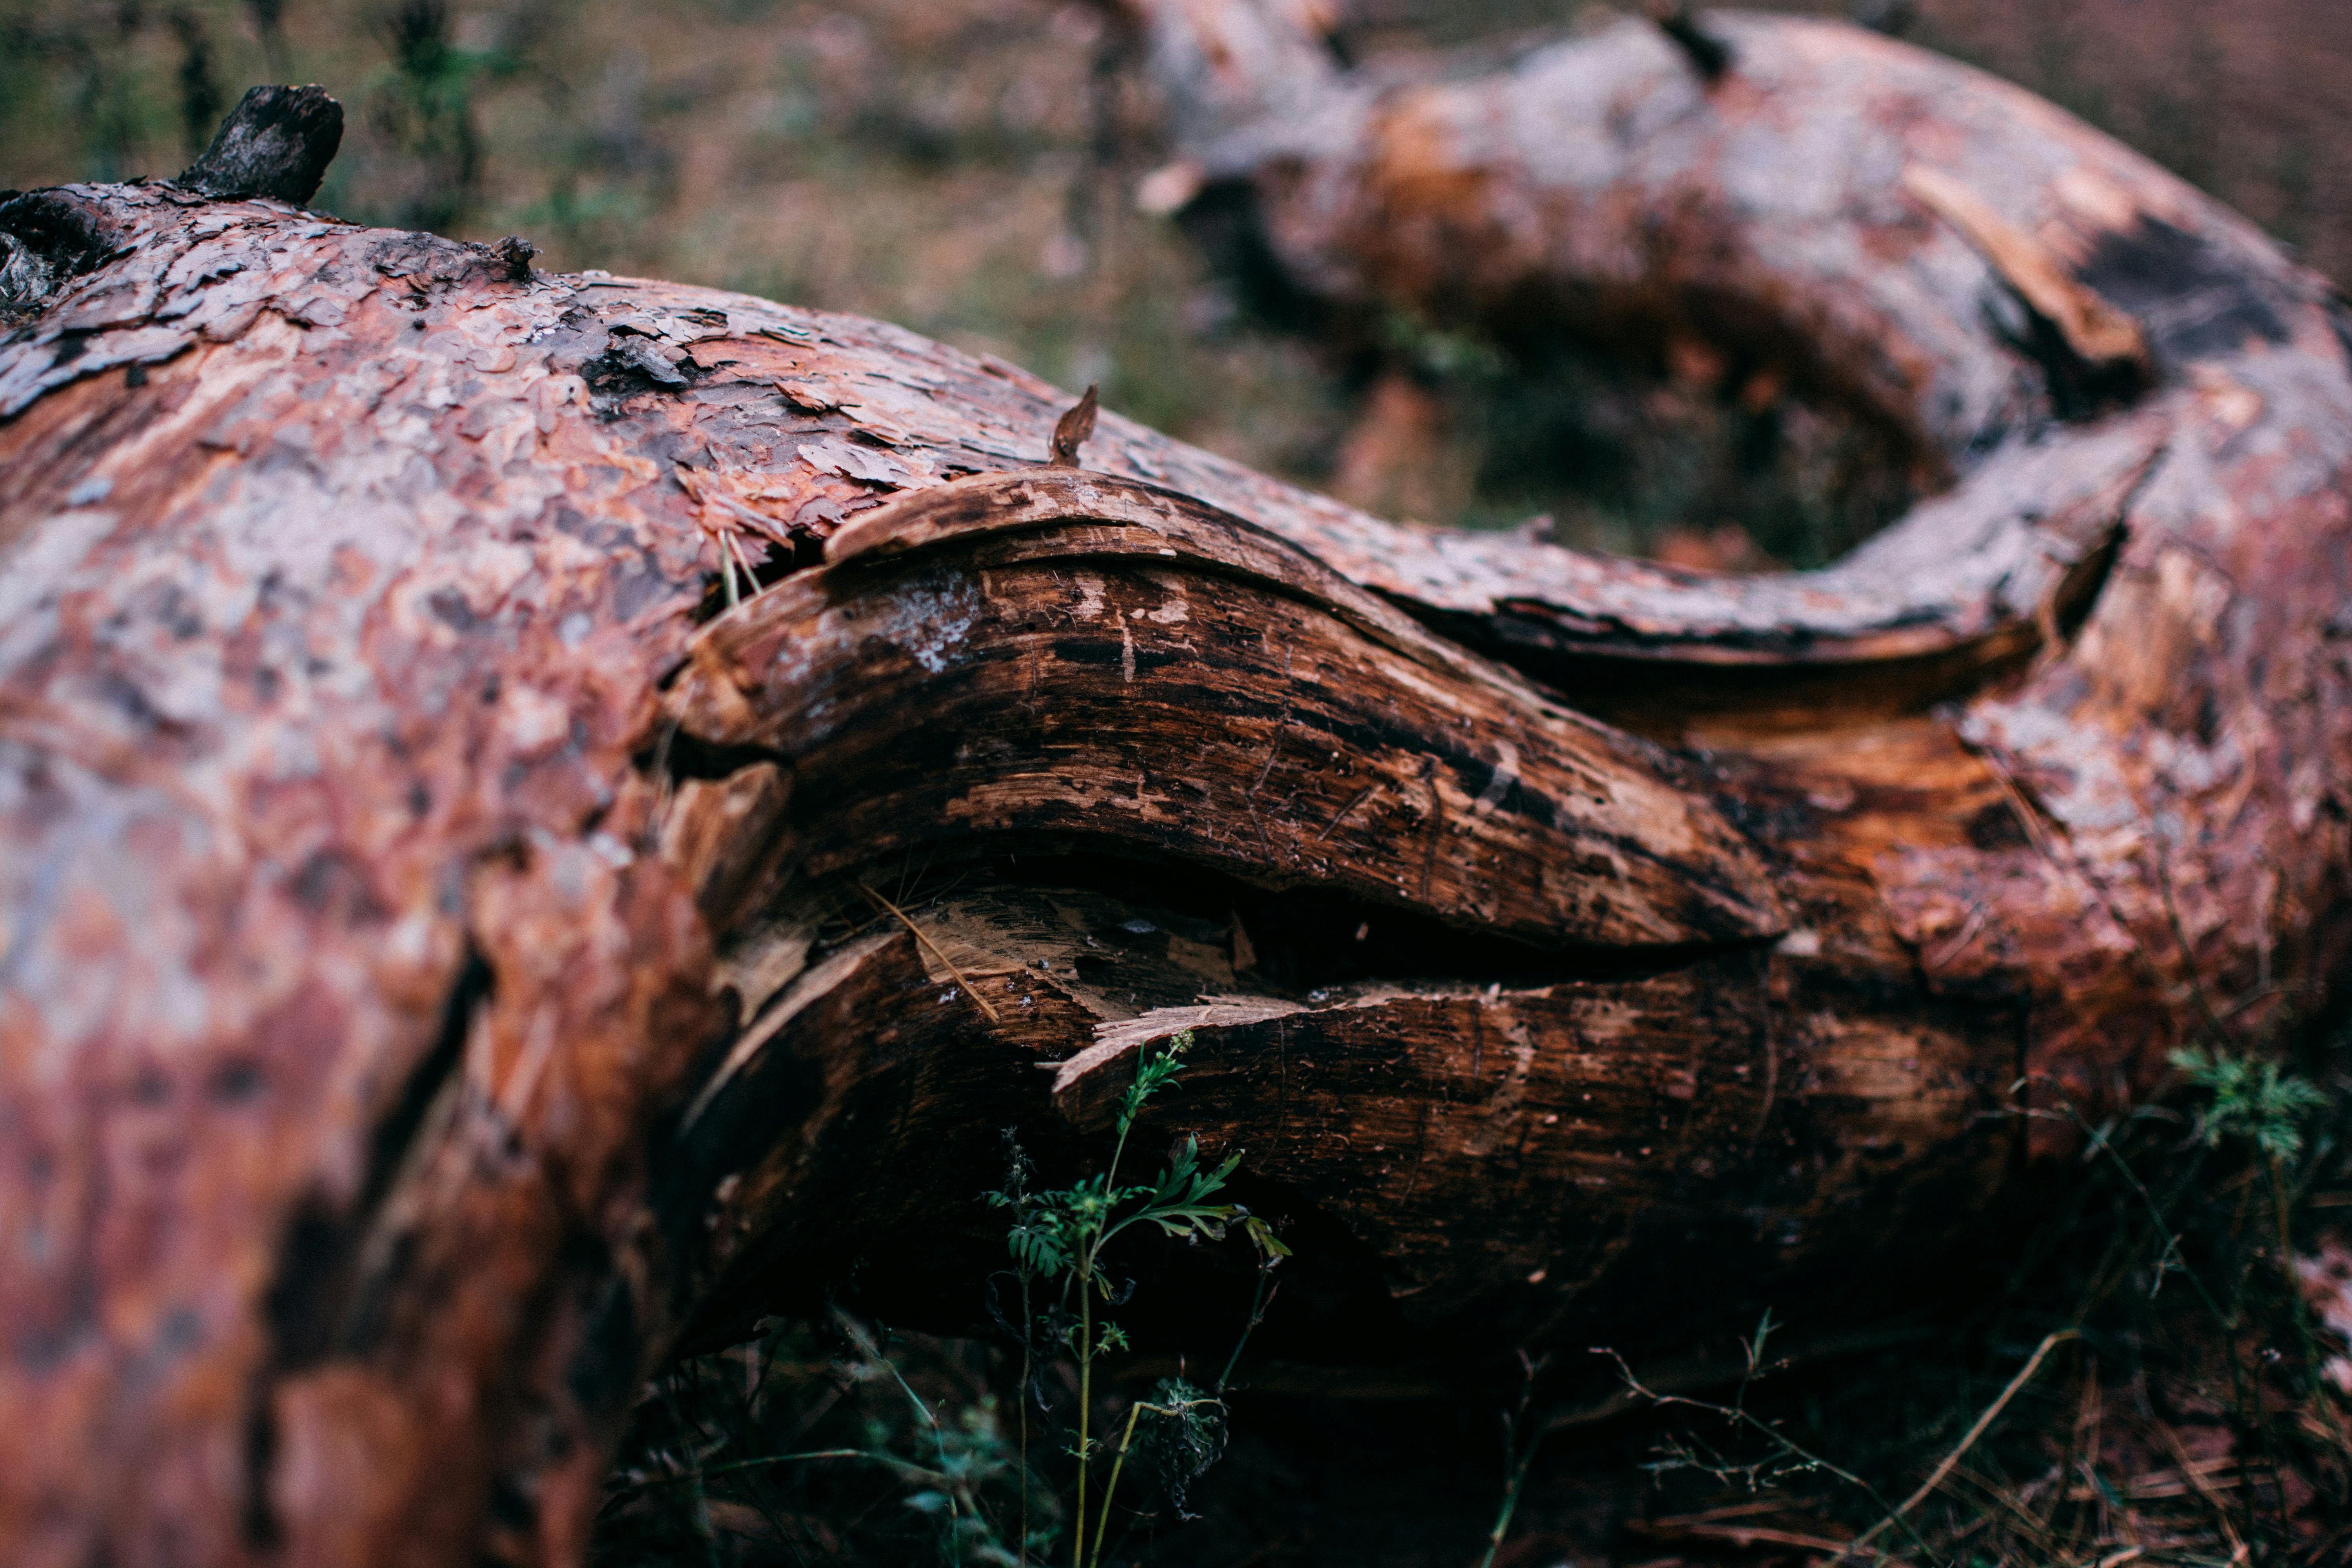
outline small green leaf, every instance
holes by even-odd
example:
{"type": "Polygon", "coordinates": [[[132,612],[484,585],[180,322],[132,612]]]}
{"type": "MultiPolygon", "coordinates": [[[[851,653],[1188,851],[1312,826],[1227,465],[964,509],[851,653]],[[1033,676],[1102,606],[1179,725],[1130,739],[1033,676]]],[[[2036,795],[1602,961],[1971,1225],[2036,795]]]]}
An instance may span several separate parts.
{"type": "Polygon", "coordinates": [[[1293,1256],[1293,1250],[1279,1238],[1268,1225],[1255,1215],[1244,1215],[1244,1233],[1263,1257],[1270,1260],[1276,1260],[1293,1256]]]}

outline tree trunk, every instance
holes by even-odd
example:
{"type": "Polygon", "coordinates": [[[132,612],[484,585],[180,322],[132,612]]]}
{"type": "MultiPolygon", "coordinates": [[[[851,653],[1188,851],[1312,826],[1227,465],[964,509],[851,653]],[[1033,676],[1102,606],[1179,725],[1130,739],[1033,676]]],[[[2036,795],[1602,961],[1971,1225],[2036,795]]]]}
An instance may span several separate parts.
{"type": "Polygon", "coordinates": [[[576,1562],[617,1422],[660,1359],[847,1278],[897,1317],[976,1315],[1007,1126],[1047,1161],[1081,1162],[1146,1043],[1193,1028],[1192,1068],[1148,1125],[1244,1153],[1249,1199],[1299,1242],[1271,1351],[1336,1361],[1463,1361],[1512,1344],[1688,1340],[1773,1304],[1896,1298],[2033,1176],[2017,1082],[2093,1112],[2156,1081],[2168,1050],[2202,1028],[2252,1039],[2328,1013],[2344,948],[2352,388],[2341,307],[2229,215],[2044,106],[1956,67],[1839,27],[1717,18],[1731,63],[1711,84],[1643,28],[1539,53],[1493,82],[1378,93],[1318,64],[1251,74],[1298,34],[1202,35],[1260,15],[1190,3],[1150,23],[1181,136],[1205,179],[1248,184],[1281,264],[1338,304],[1422,300],[1496,323],[1532,307],[1774,346],[1797,376],[1893,431],[1934,499],[1827,572],[1730,580],[1378,521],[1107,416],[1075,468],[1044,466],[1066,394],[887,326],[667,283],[532,273],[528,253],[352,226],[299,210],[321,161],[287,104],[179,184],[58,188],[0,205],[0,436],[6,946],[0,1162],[0,1555],[18,1563],[576,1562]]]}

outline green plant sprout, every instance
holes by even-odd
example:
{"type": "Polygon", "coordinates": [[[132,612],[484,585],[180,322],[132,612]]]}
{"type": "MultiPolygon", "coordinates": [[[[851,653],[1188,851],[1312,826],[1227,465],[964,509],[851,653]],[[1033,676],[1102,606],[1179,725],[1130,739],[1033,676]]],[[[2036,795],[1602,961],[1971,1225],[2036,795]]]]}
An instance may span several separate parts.
{"type": "Polygon", "coordinates": [[[1121,1187],[1117,1178],[1128,1137],[1147,1101],[1174,1081],[1195,1038],[1190,1029],[1176,1032],[1157,1054],[1146,1047],[1118,1112],[1116,1142],[1107,1169],[1063,1189],[1031,1193],[1028,1163],[1015,1147],[1008,1186],[986,1195],[992,1205],[1013,1211],[1007,1241],[1023,1296],[1022,1540],[1027,1542],[1027,1394],[1031,1368],[1032,1285],[1038,1280],[1061,1279],[1061,1333],[1079,1366],[1071,1560],[1074,1568],[1100,1563],[1115,1490],[1139,1418],[1147,1412],[1178,1425],[1177,1448],[1203,1455],[1190,1473],[1203,1469],[1222,1446],[1222,1389],[1242,1351],[1238,1343],[1214,1393],[1205,1393],[1179,1379],[1162,1380],[1152,1400],[1134,1404],[1094,1521],[1092,1557],[1087,1556],[1089,1474],[1097,1445],[1091,1432],[1094,1363],[1104,1352],[1126,1347],[1126,1336],[1115,1322],[1095,1319],[1096,1296],[1113,1305],[1119,1300],[1102,1267],[1104,1250],[1118,1235],[1142,1224],[1186,1240],[1220,1240],[1237,1221],[1261,1258],[1259,1284],[1242,1342],[1263,1317],[1267,1273],[1289,1250],[1265,1224],[1238,1205],[1215,1200],[1241,1160],[1235,1153],[1213,1168],[1202,1167],[1197,1140],[1189,1136],[1152,1182],[1121,1187]],[[1074,1291],[1078,1300],[1076,1328],[1067,1326],[1067,1303],[1074,1291]],[[1211,1443],[1205,1424],[1214,1421],[1219,1436],[1211,1443]]]}
{"type": "Polygon", "coordinates": [[[2202,1135],[2208,1147],[2218,1147],[2224,1139],[2237,1134],[2250,1138],[2265,1156],[2274,1161],[2292,1162],[2303,1150],[2302,1122],[2313,1112],[2329,1103],[2326,1093],[2315,1085],[2282,1068],[2278,1062],[2189,1047],[2174,1052],[2168,1059],[2191,1085],[2211,1096],[2201,1116],[2202,1135]]]}

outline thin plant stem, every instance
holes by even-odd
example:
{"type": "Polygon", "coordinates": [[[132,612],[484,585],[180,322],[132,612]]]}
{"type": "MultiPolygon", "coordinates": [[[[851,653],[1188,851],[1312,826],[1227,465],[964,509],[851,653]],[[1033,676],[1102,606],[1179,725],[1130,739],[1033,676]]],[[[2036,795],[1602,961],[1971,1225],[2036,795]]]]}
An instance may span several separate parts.
{"type": "MultiPolygon", "coordinates": [[[[2234,1388],[2242,1411],[2251,1411],[2254,1428],[2261,1441],[2261,1458],[2272,1485],[2273,1503],[2284,1539],[2291,1536],[2293,1528],[2279,1464],[2277,1441],[2271,1413],[2257,1391],[2251,1388],[2242,1356],[2232,1352],[2231,1359],[2234,1388]]],[[[2232,1316],[2243,1316],[2247,1289],[2252,1280],[2252,1269],[2241,1267],[2232,1285],[2232,1316]]],[[[2233,1233],[2242,1233],[2247,1223],[2246,1211],[2263,1201],[2250,1182],[2241,1191],[2238,1223],[2233,1226],[2233,1233]]],[[[2248,1510],[2249,1534],[2252,1533],[2257,1488],[2248,1486],[2242,1489],[2248,1510]]]]}
{"type": "Polygon", "coordinates": [[[727,1463],[676,1476],[653,1479],[638,1483],[639,1488],[647,1489],[792,1462],[835,1458],[858,1458],[883,1465],[941,1487],[951,1484],[949,1478],[919,1465],[886,1453],[858,1448],[835,1448],[766,1456],[727,1463]]]}
{"type": "MultiPolygon", "coordinates": [[[[1073,1522],[1073,1568],[1084,1568],[1087,1485],[1090,1464],[1091,1366],[1096,1348],[1091,1315],[1092,1291],[1096,1260],[1103,1245],[1124,1226],[1099,1231],[1083,1245],[1075,1261],[1074,1273],[1081,1300],[1081,1332],[1078,1349],[1080,1370],[1076,1501],[1073,1522]]],[[[1113,1152],[1105,1174],[1103,1189],[1106,1202],[1117,1202],[1116,1174],[1135,1119],[1122,1115],[1113,1152]]]]}
{"type": "Polygon", "coordinates": [[[1140,1415],[1148,1410],[1163,1415],[1175,1415],[1174,1411],[1139,1401],[1130,1407],[1130,1415],[1109,1476],[1105,1488],[1095,1533],[1095,1546],[1091,1563],[1098,1568],[1109,1521],[1112,1504],[1127,1455],[1140,1415]]]}
{"type": "Polygon", "coordinates": [[[1478,1568],[1491,1568],[1503,1543],[1523,1491],[1534,1456],[1535,1445],[1531,1442],[1517,1461],[1486,1549],[1479,1562],[1478,1568]]]}
{"type": "Polygon", "coordinates": [[[2084,1152],[2085,1160],[2096,1153],[2105,1153],[2130,1192],[2140,1200],[2158,1233],[2168,1244],[2159,1259],[2159,1273],[2177,1272],[2187,1279],[2203,1303],[2225,1330],[2237,1329],[2237,1311],[2221,1304],[2195,1270],[2185,1263],[2170,1262],[2177,1251],[2177,1240],[2162,1205],[2143,1183],[2113,1141],[2113,1123],[2094,1130],[2069,1104],[2055,1111],[2026,1110],[2025,1116],[2062,1121],[2088,1135],[2089,1145],[2084,1152]]]}
{"type": "MultiPolygon", "coordinates": [[[[2066,1122],[2090,1136],[2085,1159],[2104,1152],[2127,1189],[2142,1205],[2162,1248],[2158,1261],[2158,1282],[2167,1272],[2178,1272],[2185,1278],[2217,1324],[2233,1334],[2243,1319],[2246,1273],[2242,1269],[2231,1282],[2226,1305],[2191,1266],[2172,1262],[2181,1244],[2164,1205],[2140,1178],[2113,1140],[2113,1122],[2095,1130],[2063,1100],[2054,1111],[2028,1110],[2026,1114],[2066,1122]]],[[[2242,1357],[2233,1353],[2227,1358],[2232,1406],[2239,1418],[2255,1430],[2263,1444],[2262,1457],[2273,1485],[2273,1498],[2284,1514],[2284,1495],[2279,1480],[2275,1440],[2269,1414],[2250,1386],[2242,1357]]],[[[2249,1484],[2237,1492],[2247,1538],[2256,1534],[2256,1489],[2249,1484]]],[[[2246,1197],[2241,1191],[2239,1218],[2233,1225],[2233,1232],[2242,1225],[2246,1197]]]]}
{"type": "Polygon", "coordinates": [[[2159,891],[2169,931],[2179,952],[2182,968],[2193,1001],[2216,1047],[2227,1047],[2229,1035],[2205,988],[2193,949],[2178,910],[2168,862],[2168,847],[2165,830],[2151,814],[2150,822],[2158,830],[2151,835],[2159,891]]]}
{"type": "MultiPolygon", "coordinates": [[[[1894,1514],[1893,1505],[1867,1480],[1795,1443],[1776,1427],[1744,1409],[1675,1394],[1662,1394],[1648,1389],[1634,1377],[1623,1357],[1612,1349],[1596,1348],[1596,1353],[1607,1354],[1614,1362],[1630,1392],[1655,1406],[1682,1405],[1723,1416],[1736,1426],[1749,1430],[1809,1468],[1821,1471],[1858,1489],[1884,1512],[1894,1514]]],[[[1918,1552],[1932,1562],[1936,1553],[1906,1519],[1895,1520],[1918,1552]]]]}
{"type": "Polygon", "coordinates": [[[1087,1482],[1090,1458],[1089,1427],[1091,1395],[1091,1364],[1094,1346],[1091,1321],[1091,1257],[1078,1281],[1081,1302],[1081,1334],[1079,1345],[1080,1380],[1076,1453],[1076,1503],[1073,1524],[1073,1568],[1084,1568],[1085,1557],[1087,1482]]]}
{"type": "MultiPolygon", "coordinates": [[[[1107,1195],[1116,1194],[1116,1175],[1132,1124],[1132,1119],[1122,1118],[1113,1152],[1105,1177],[1105,1191],[1107,1195]]],[[[1108,1240],[1107,1235],[1103,1239],[1108,1240]]]]}
{"type": "MultiPolygon", "coordinates": [[[[942,1476],[952,1469],[945,1447],[944,1433],[933,1411],[916,1393],[887,1355],[877,1347],[875,1358],[885,1367],[931,1432],[942,1476]]],[[[959,1518],[961,1511],[956,1490],[951,1483],[941,1488],[941,1494],[947,1501],[950,1523],[959,1518]]]]}
{"type": "Polygon", "coordinates": [[[1272,1258],[1265,1258],[1259,1263],[1249,1316],[1223,1368],[1213,1385],[1213,1392],[1222,1396],[1251,1336],[1263,1321],[1266,1308],[1270,1303],[1268,1285],[1273,1267],[1272,1258]]]}
{"type": "MultiPolygon", "coordinates": [[[[2281,1158],[2273,1154],[2266,1156],[2265,1167],[2272,1194],[2278,1257],[2283,1259],[2294,1258],[2292,1226],[2294,1194],[2290,1189],[2281,1158]]],[[[2311,1304],[2300,1290],[2288,1293],[2292,1321],[2304,1359],[2303,1365],[2306,1377],[2323,1363],[2322,1351],[2313,1332],[2311,1304]]]]}
{"type": "MultiPolygon", "coordinates": [[[[2164,1248],[2159,1259],[2159,1280],[2166,1262],[2179,1251],[2179,1240],[2162,1205],[2142,1181],[2111,1138],[2112,1123],[2094,1131],[2072,1106],[2062,1101],[2062,1114],[2042,1113],[2063,1121],[2090,1134],[2091,1145],[2086,1153],[2105,1152],[2131,1193],[2140,1200],[2164,1248]]],[[[2260,1436],[2279,1507],[2284,1512],[2284,1493],[2278,1487],[2275,1444],[2268,1414],[2250,1387],[2242,1358],[2233,1353],[2227,1358],[2233,1410],[2260,1436]]],[[[2225,1306],[2194,1268],[2183,1263],[2174,1267],[2189,1282],[2217,1323],[2233,1334],[2242,1319],[2245,1277],[2242,1270],[2231,1285],[2231,1300],[2225,1306]]],[[[2255,1489],[2250,1486],[2239,1491],[2248,1537],[2255,1534],[2255,1489]]]]}
{"type": "Polygon", "coordinates": [[[1114,1466],[1106,1484],[1098,1513],[1090,1568],[1099,1568],[1117,1488],[1140,1415],[1148,1412],[1167,1418],[1181,1420],[1192,1403],[1222,1403],[1222,1401],[1191,1401],[1178,1405],[1164,1405],[1140,1400],[1131,1406],[1129,1420],[1116,1456],[1114,1466]]]}
{"type": "Polygon", "coordinates": [[[1018,1419],[1020,1480],[1020,1532],[1015,1549],[1019,1568],[1028,1568],[1027,1549],[1030,1538],[1030,1500],[1031,1479],[1028,1459],[1029,1436],[1028,1406],[1033,1369],[1032,1339],[1034,1322],[1032,1313],[1031,1279],[1025,1272],[1021,1276],[1023,1357],[1021,1379],[1016,1391],[1018,1419]]]}
{"type": "Polygon", "coordinates": [[[1524,1349],[1518,1352],[1524,1373],[1522,1391],[1516,1410],[1505,1416],[1506,1463],[1509,1467],[1506,1490],[1478,1568],[1490,1568],[1506,1538],[1544,1433],[1539,1430],[1522,1443],[1518,1434],[1526,1420],[1539,1369],[1538,1363],[1529,1360],[1524,1349]]]}

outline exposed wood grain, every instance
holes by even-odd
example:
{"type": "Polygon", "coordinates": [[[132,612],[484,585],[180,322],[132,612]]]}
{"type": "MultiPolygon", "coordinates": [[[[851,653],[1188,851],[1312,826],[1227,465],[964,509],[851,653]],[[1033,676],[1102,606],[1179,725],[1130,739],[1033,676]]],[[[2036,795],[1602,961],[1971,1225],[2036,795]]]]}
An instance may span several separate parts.
{"type": "Polygon", "coordinates": [[[1767,872],[1747,838],[1691,789],[1664,755],[1590,722],[1499,668],[1464,654],[1262,530],[1171,493],[1097,476],[1056,471],[963,480],[869,512],[829,544],[835,563],[786,581],[704,629],[667,700],[683,736],[702,746],[782,761],[793,773],[790,815],[769,830],[795,840],[791,873],[814,878],[908,849],[950,825],[956,835],[1090,833],[1277,886],[1315,884],[1542,946],[1622,949],[1770,938],[1782,929],[1767,872]],[[954,691],[947,712],[926,693],[954,691]]]}

